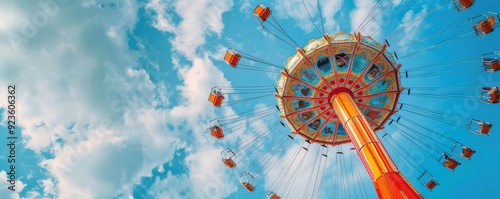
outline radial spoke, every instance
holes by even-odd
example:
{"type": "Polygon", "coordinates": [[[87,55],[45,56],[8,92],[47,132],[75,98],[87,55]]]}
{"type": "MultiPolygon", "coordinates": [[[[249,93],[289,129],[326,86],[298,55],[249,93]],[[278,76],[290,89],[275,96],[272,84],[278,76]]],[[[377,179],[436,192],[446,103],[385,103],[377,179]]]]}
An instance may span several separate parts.
{"type": "Polygon", "coordinates": [[[362,72],[358,77],[354,83],[349,87],[350,89],[360,81],[364,76],[367,73],[368,69],[369,68],[382,56],[385,51],[386,47],[386,44],[384,44],[381,51],[376,55],[368,65],[364,68],[362,72]]]}
{"type": "Polygon", "coordinates": [[[332,113],[328,118],[321,126],[322,127],[318,128],[318,130],[314,137],[313,138],[314,140],[317,139],[317,138],[321,133],[323,129],[326,125],[326,124],[330,122],[330,121],[333,117],[335,114],[332,113]]]}
{"type": "Polygon", "coordinates": [[[319,118],[328,111],[330,110],[326,109],[325,110],[319,113],[318,115],[306,122],[297,129],[299,131],[300,131],[307,125],[319,118]]]}
{"type": "MultiPolygon", "coordinates": [[[[393,70],[381,76],[369,84],[354,91],[352,92],[355,93],[361,90],[364,90],[372,86],[390,75],[395,72],[397,71],[395,70],[393,70]]],[[[354,87],[354,84],[353,85],[354,87]]]]}
{"type": "Polygon", "coordinates": [[[356,57],[357,52],[360,47],[361,37],[359,33],[358,32],[357,38],[357,42],[355,47],[351,55],[351,60],[349,64],[348,71],[346,76],[345,83],[343,84],[344,88],[348,82],[350,78],[351,70],[352,72],[352,67],[356,57]]]}
{"type": "Polygon", "coordinates": [[[294,99],[307,100],[314,101],[323,100],[327,100],[327,97],[321,97],[323,98],[318,97],[314,97],[300,96],[281,96],[282,99],[294,99]]]}
{"type": "Polygon", "coordinates": [[[324,106],[326,106],[329,104],[322,104],[312,107],[304,109],[296,110],[298,111],[289,112],[286,116],[286,117],[295,115],[301,113],[313,110],[318,109],[324,106]]]}
{"type": "Polygon", "coordinates": [[[367,105],[363,104],[357,103],[358,106],[364,108],[379,110],[383,110],[385,111],[392,112],[392,110],[382,107],[374,106],[367,105]]]}
{"type": "Polygon", "coordinates": [[[300,53],[304,59],[309,63],[310,67],[311,68],[315,71],[316,75],[318,75],[323,83],[331,89],[333,89],[333,88],[320,72],[315,68],[317,67],[314,67],[314,63],[306,56],[304,51],[301,49],[297,51],[299,51],[299,55],[300,53]]]}
{"type": "Polygon", "coordinates": [[[323,93],[327,94],[329,93],[318,88],[317,87],[310,84],[301,79],[291,75],[287,74],[287,77],[299,82],[304,84],[310,88],[323,93]]]}
{"type": "Polygon", "coordinates": [[[373,97],[380,96],[386,94],[392,94],[401,92],[399,91],[385,91],[387,92],[383,92],[371,95],[359,96],[355,98],[358,99],[371,98],[373,97]]]}

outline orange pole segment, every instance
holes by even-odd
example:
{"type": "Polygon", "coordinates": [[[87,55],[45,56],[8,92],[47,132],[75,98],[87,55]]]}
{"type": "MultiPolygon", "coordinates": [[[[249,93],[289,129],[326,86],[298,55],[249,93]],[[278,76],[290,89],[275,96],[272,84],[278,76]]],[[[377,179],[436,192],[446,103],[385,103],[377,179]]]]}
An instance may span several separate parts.
{"type": "Polygon", "coordinates": [[[379,198],[384,199],[416,199],[423,198],[409,182],[404,177],[399,171],[378,138],[365,117],[358,108],[355,103],[350,94],[346,92],[342,92],[333,96],[331,100],[332,107],[336,112],[339,118],[347,132],[356,150],[367,170],[375,186],[379,198]]]}

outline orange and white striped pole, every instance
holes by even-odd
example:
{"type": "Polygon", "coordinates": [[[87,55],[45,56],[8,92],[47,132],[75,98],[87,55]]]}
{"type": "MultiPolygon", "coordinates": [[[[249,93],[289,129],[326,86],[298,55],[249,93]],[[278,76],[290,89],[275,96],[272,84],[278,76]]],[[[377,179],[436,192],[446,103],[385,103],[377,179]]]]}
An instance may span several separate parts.
{"type": "Polygon", "coordinates": [[[340,92],[340,93],[333,95],[331,99],[331,104],[347,132],[355,147],[375,186],[378,195],[380,199],[418,199],[423,198],[409,182],[404,177],[399,171],[378,138],[365,117],[358,108],[352,98],[351,94],[347,92],[340,92]]]}

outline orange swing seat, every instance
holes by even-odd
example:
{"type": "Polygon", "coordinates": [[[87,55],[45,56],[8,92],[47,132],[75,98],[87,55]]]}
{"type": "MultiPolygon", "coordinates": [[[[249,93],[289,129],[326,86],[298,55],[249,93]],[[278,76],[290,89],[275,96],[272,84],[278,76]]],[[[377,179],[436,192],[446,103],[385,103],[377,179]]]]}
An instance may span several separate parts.
{"type": "Polygon", "coordinates": [[[222,160],[225,165],[229,168],[233,168],[237,165],[236,164],[232,158],[226,158],[228,159],[224,159],[222,160]]]}
{"type": "Polygon", "coordinates": [[[248,182],[242,182],[242,184],[246,190],[250,191],[248,192],[253,192],[255,189],[255,187],[248,182]]]}
{"type": "Polygon", "coordinates": [[[443,163],[444,166],[453,171],[454,171],[456,167],[458,167],[461,163],[454,159],[448,156],[445,156],[445,161],[443,163]]]}
{"type": "Polygon", "coordinates": [[[470,158],[475,152],[474,150],[469,147],[464,146],[461,153],[459,154],[462,156],[467,159],[471,159],[470,158]]]}
{"type": "Polygon", "coordinates": [[[497,71],[500,70],[500,61],[498,60],[490,63],[488,64],[491,66],[491,70],[493,71],[497,71]]]}
{"type": "Polygon", "coordinates": [[[482,20],[478,22],[476,28],[477,26],[476,31],[481,33],[483,34],[487,34],[493,31],[494,30],[495,20],[493,16],[491,16],[486,19],[482,20]]]}
{"type": "Polygon", "coordinates": [[[437,186],[438,185],[436,181],[432,180],[429,181],[429,182],[425,184],[426,187],[430,190],[431,190],[437,186]]]}
{"type": "Polygon", "coordinates": [[[210,132],[212,136],[218,139],[220,139],[224,138],[224,134],[222,128],[219,126],[212,126],[214,127],[210,127],[210,132]]]}
{"type": "Polygon", "coordinates": [[[224,99],[224,98],[223,94],[219,91],[215,91],[215,90],[211,92],[210,91],[209,99],[208,99],[215,107],[219,108],[221,105],[224,99]]]}
{"type": "Polygon", "coordinates": [[[462,6],[464,10],[469,8],[470,7],[474,4],[474,0],[459,0],[460,5],[462,6]]]}
{"type": "Polygon", "coordinates": [[[225,55],[224,58],[225,62],[232,67],[237,67],[238,64],[241,58],[241,55],[237,52],[233,50],[227,50],[225,55]]]}
{"type": "Polygon", "coordinates": [[[254,10],[253,13],[263,22],[265,22],[271,14],[272,13],[270,9],[270,8],[267,7],[262,5],[263,4],[259,4],[254,10]]]}

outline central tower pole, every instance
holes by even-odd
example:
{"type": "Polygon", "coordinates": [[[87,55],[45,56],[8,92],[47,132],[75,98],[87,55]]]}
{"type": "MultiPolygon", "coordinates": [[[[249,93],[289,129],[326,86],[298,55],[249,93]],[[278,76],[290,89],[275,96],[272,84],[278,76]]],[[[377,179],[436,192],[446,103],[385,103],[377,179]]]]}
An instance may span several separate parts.
{"type": "Polygon", "coordinates": [[[347,92],[340,92],[340,93],[333,95],[331,99],[331,105],[336,112],[345,129],[370,176],[373,182],[380,199],[416,199],[423,198],[409,182],[404,177],[399,171],[378,138],[365,117],[356,105],[351,95],[347,92]]]}

